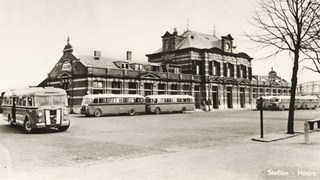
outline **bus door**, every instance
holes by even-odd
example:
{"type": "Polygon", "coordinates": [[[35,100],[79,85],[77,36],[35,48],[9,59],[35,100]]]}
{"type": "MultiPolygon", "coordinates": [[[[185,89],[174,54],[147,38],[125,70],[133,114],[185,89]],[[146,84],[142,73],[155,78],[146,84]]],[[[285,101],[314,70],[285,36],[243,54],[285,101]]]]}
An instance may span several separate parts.
{"type": "Polygon", "coordinates": [[[16,120],[16,107],[17,97],[13,97],[13,98],[12,102],[13,100],[12,105],[12,113],[11,111],[12,116],[12,120],[15,124],[16,120]]]}

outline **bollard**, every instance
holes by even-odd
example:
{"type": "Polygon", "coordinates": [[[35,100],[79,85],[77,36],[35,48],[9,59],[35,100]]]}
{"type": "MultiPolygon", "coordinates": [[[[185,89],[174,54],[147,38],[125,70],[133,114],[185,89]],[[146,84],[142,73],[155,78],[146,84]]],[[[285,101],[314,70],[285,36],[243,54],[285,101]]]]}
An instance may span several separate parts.
{"type": "Polygon", "coordinates": [[[264,98],[260,97],[259,108],[260,106],[260,138],[264,138],[263,127],[263,99],[264,98]]]}
{"type": "Polygon", "coordinates": [[[304,130],[305,142],[306,144],[310,144],[310,137],[309,124],[307,120],[304,124],[304,130]]]}

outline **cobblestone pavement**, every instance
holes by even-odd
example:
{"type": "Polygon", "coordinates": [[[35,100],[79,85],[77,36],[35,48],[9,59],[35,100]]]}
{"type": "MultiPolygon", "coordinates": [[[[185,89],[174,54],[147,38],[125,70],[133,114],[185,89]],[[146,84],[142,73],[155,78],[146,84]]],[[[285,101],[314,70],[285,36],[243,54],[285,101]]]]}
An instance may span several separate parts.
{"type": "MultiPolygon", "coordinates": [[[[143,115],[129,116],[107,116],[98,118],[92,117],[84,117],[80,115],[71,115],[71,127],[65,132],[58,132],[55,130],[39,131],[32,134],[24,134],[21,128],[15,127],[11,129],[1,117],[0,122],[0,143],[9,150],[11,158],[12,170],[17,173],[22,177],[54,178],[54,172],[47,174],[52,171],[64,173],[60,171],[71,169],[84,171],[98,165],[105,164],[111,165],[116,163],[143,158],[152,158],[164,156],[170,160],[172,153],[181,153],[185,158],[181,161],[197,164],[204,161],[199,156],[199,160],[187,153],[195,151],[203,153],[210,158],[211,152],[216,151],[222,155],[224,154],[218,150],[227,148],[228,153],[233,153],[241,152],[242,147],[253,147],[251,138],[259,133],[259,111],[253,111],[235,110],[231,111],[224,111],[202,112],[190,112],[182,114],[143,115]]],[[[265,111],[264,115],[265,121],[265,133],[285,132],[287,120],[287,111],[265,111]]],[[[301,130],[305,120],[317,118],[320,114],[320,110],[299,111],[295,111],[295,124],[296,130],[301,130]]],[[[186,177],[193,177],[189,174],[181,175],[183,171],[167,178],[177,177],[181,178],[186,177]]],[[[95,175],[96,178],[117,178],[117,176],[99,176],[95,175]]],[[[224,165],[218,165],[224,167],[233,161],[225,156],[227,160],[224,165]]],[[[108,167],[116,171],[116,167],[108,167]]],[[[253,161],[259,159],[257,156],[253,161]]],[[[150,166],[154,163],[150,161],[150,166]]],[[[127,176],[118,176],[124,178],[127,176]]],[[[207,176],[201,176],[207,178],[207,176]]]]}

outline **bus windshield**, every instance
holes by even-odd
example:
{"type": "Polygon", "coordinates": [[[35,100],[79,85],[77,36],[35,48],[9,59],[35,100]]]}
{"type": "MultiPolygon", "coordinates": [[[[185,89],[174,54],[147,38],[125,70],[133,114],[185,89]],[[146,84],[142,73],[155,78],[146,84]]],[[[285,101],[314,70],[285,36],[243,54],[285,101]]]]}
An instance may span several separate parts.
{"type": "Polygon", "coordinates": [[[82,103],[82,105],[87,105],[93,103],[93,98],[83,98],[82,103]]]}
{"type": "Polygon", "coordinates": [[[59,95],[61,96],[36,96],[35,99],[35,106],[51,106],[55,105],[68,106],[68,104],[67,97],[63,95],[64,96],[59,95]]]}

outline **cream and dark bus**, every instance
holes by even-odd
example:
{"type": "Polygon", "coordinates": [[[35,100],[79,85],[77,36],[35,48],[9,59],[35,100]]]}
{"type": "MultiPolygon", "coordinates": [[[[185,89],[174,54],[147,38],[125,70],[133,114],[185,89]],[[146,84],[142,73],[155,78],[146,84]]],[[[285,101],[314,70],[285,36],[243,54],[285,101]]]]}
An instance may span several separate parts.
{"type": "Polygon", "coordinates": [[[50,87],[43,88],[39,87],[35,87],[31,88],[18,90],[13,90],[5,92],[3,99],[3,114],[4,120],[8,122],[10,126],[17,125],[21,125],[26,133],[31,133],[33,130],[41,128],[56,128],[60,131],[64,131],[68,129],[70,125],[69,114],[69,110],[68,106],[67,95],[65,91],[61,89],[50,87]]]}
{"type": "Polygon", "coordinates": [[[144,113],[145,111],[145,99],[143,96],[136,94],[135,95],[131,94],[94,94],[90,95],[85,95],[82,100],[82,104],[81,106],[80,113],[85,115],[87,116],[91,116],[100,117],[101,115],[116,114],[123,114],[134,115],[137,113],[144,113]]]}
{"type": "Polygon", "coordinates": [[[149,95],[145,97],[146,103],[146,112],[148,113],[152,113],[159,114],[163,112],[180,112],[191,111],[195,109],[195,104],[194,97],[189,95],[149,95]]]}

